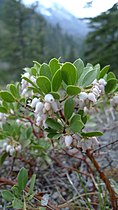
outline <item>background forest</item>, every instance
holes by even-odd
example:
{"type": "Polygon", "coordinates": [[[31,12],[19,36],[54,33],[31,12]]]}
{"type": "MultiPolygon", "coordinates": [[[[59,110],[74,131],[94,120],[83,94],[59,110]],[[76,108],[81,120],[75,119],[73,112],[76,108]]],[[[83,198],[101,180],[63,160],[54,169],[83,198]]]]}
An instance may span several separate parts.
{"type": "MultiPolygon", "coordinates": [[[[79,57],[83,58],[85,62],[89,62],[94,64],[99,63],[103,66],[110,64],[112,71],[118,75],[118,58],[118,3],[114,5],[111,9],[94,18],[87,19],[88,32],[85,37],[81,34],[77,36],[66,32],[61,28],[59,24],[55,25],[50,24],[44,17],[44,16],[37,12],[38,5],[35,3],[29,8],[24,5],[21,0],[0,0],[0,66],[0,84],[2,85],[13,80],[18,79],[23,70],[24,66],[31,66],[34,59],[40,62],[40,63],[47,62],[53,57],[60,58],[61,56],[62,60],[60,61],[70,61],[72,62],[79,57]]],[[[72,30],[70,27],[70,31],[72,30]]]]}

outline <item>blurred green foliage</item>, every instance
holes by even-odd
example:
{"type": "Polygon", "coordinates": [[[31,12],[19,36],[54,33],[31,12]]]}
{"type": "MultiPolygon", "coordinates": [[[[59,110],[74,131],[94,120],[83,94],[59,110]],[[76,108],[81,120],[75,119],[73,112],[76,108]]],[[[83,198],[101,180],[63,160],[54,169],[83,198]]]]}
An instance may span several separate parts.
{"type": "Polygon", "coordinates": [[[62,32],[60,26],[53,27],[46,22],[43,16],[35,12],[38,5],[34,4],[29,8],[24,5],[21,0],[0,0],[0,32],[1,30],[0,37],[0,84],[3,84],[19,78],[23,68],[26,66],[32,66],[32,60],[37,60],[41,62],[39,63],[48,62],[53,56],[58,58],[61,56],[64,60],[68,60],[73,61],[78,57],[78,53],[80,44],[76,38],[76,40],[72,37],[62,32]]]}
{"type": "Polygon", "coordinates": [[[99,63],[103,66],[109,64],[110,64],[112,72],[113,71],[118,77],[118,3],[115,3],[113,7],[100,15],[96,17],[92,18],[90,18],[90,25],[91,29],[92,29],[87,38],[86,43],[86,51],[85,56],[87,60],[88,61],[93,63],[94,64],[99,63]]]}

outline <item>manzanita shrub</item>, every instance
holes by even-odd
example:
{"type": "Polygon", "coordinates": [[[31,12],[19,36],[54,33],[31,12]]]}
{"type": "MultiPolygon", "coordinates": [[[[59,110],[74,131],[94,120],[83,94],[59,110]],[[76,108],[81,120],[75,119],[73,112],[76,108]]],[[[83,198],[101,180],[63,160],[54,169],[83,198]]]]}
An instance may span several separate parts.
{"type": "MultiPolygon", "coordinates": [[[[45,63],[41,64],[35,61],[33,67],[29,68],[25,68],[23,73],[21,76],[21,82],[9,84],[7,85],[5,90],[0,90],[0,138],[3,142],[3,147],[0,161],[1,165],[7,156],[11,156],[15,157],[28,149],[31,154],[36,151],[38,156],[45,154],[47,149],[51,147],[53,140],[53,146],[58,144],[61,148],[65,147],[69,149],[74,148],[81,148],[81,150],[85,152],[94,149],[94,145],[99,144],[97,137],[102,135],[101,131],[86,132],[86,127],[91,111],[97,107],[104,99],[107,101],[108,106],[116,110],[118,109],[118,81],[116,77],[112,72],[108,72],[110,66],[106,66],[101,70],[99,64],[94,66],[88,63],[85,67],[83,61],[79,58],[73,63],[69,62],[61,63],[60,59],[52,58],[48,64],[45,63]]],[[[18,209],[23,208],[24,202],[23,198],[21,198],[19,193],[25,188],[28,180],[28,176],[26,170],[23,168],[18,176],[18,184],[12,188],[12,193],[6,190],[2,192],[3,197],[12,202],[13,208],[18,209]]],[[[35,180],[35,176],[33,175],[29,191],[27,195],[28,199],[32,198],[33,188],[35,180]]]]}

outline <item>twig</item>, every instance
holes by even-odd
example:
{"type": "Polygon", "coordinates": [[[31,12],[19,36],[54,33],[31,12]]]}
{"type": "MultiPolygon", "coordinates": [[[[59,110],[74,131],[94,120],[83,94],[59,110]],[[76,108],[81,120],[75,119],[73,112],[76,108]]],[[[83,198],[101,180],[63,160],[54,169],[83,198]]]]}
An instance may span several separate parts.
{"type": "Polygon", "coordinates": [[[106,187],[109,192],[111,203],[111,204],[113,208],[113,210],[117,210],[117,199],[116,194],[112,187],[111,186],[109,179],[107,178],[103,171],[102,172],[98,163],[95,159],[93,155],[93,154],[90,149],[87,149],[86,152],[86,154],[91,161],[95,167],[100,176],[100,177],[103,181],[105,183],[106,187]]]}
{"type": "Polygon", "coordinates": [[[97,151],[109,146],[110,145],[112,145],[118,142],[118,140],[116,140],[110,143],[100,147],[96,149],[92,152],[92,154],[96,152],[97,151]]]}

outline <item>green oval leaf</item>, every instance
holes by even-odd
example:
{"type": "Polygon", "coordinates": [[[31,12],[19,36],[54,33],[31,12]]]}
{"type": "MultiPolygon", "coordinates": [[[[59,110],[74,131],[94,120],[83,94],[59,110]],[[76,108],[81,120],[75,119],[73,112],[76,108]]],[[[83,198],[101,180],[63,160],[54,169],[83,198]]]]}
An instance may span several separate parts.
{"type": "Polygon", "coordinates": [[[84,77],[82,82],[82,86],[85,87],[89,85],[94,81],[97,76],[98,71],[96,70],[91,70],[93,71],[89,71],[84,77]]]}
{"type": "Polygon", "coordinates": [[[5,107],[1,106],[0,107],[0,112],[3,113],[8,113],[7,109],[5,107]]]}
{"type": "Polygon", "coordinates": [[[59,88],[60,88],[62,80],[61,71],[59,70],[57,70],[54,75],[52,79],[52,90],[56,92],[56,90],[57,92],[59,88]]]}
{"type": "Polygon", "coordinates": [[[19,99],[20,97],[19,93],[18,88],[15,88],[17,87],[13,84],[9,84],[11,85],[9,86],[11,94],[16,98],[19,99]]]}
{"type": "Polygon", "coordinates": [[[80,93],[81,91],[81,90],[78,86],[70,85],[68,86],[67,87],[66,91],[68,95],[76,95],[80,93]]]}
{"type": "Polygon", "coordinates": [[[107,76],[107,81],[113,78],[117,79],[116,78],[116,77],[114,73],[113,72],[109,72],[107,76]]]}
{"type": "Polygon", "coordinates": [[[101,71],[99,77],[99,79],[104,77],[105,75],[108,71],[110,67],[110,65],[106,65],[101,71]]]}
{"type": "Polygon", "coordinates": [[[50,68],[48,64],[44,63],[43,63],[40,68],[40,76],[46,76],[50,81],[52,77],[50,68]]]}
{"type": "Polygon", "coordinates": [[[14,195],[9,191],[7,190],[3,190],[2,192],[2,196],[5,200],[10,202],[11,201],[14,199],[14,195]]]}
{"type": "Polygon", "coordinates": [[[81,134],[82,136],[87,137],[101,136],[103,135],[103,133],[98,131],[96,132],[97,131],[93,132],[85,132],[87,133],[83,132],[81,134]]]}
{"type": "Polygon", "coordinates": [[[80,59],[75,60],[75,62],[73,63],[77,70],[77,80],[78,80],[83,71],[84,67],[84,65],[83,61],[79,58],[80,59]]]}
{"type": "Polygon", "coordinates": [[[51,128],[54,130],[62,130],[62,125],[55,120],[51,118],[49,118],[46,120],[46,124],[51,128]]]}
{"type": "Polygon", "coordinates": [[[33,174],[31,178],[30,183],[29,193],[30,195],[33,194],[33,191],[36,179],[36,174],[33,174]]]}
{"type": "Polygon", "coordinates": [[[50,92],[51,90],[51,83],[49,79],[47,77],[43,76],[39,76],[36,81],[37,84],[41,91],[46,94],[50,92]]]}
{"type": "Polygon", "coordinates": [[[106,85],[105,88],[105,93],[107,93],[107,94],[115,90],[116,87],[118,82],[117,83],[117,79],[113,78],[109,80],[108,80],[106,85]]]}
{"type": "Polygon", "coordinates": [[[77,114],[75,114],[72,118],[70,122],[70,126],[71,130],[75,133],[80,132],[84,126],[83,122],[81,120],[81,116],[77,114]]]}
{"type": "Polygon", "coordinates": [[[15,102],[15,99],[12,94],[7,91],[1,91],[0,94],[1,98],[5,101],[10,103],[15,102]]]}
{"type": "Polygon", "coordinates": [[[63,81],[68,85],[74,85],[76,83],[77,77],[77,71],[75,67],[72,63],[68,62],[67,62],[62,66],[61,70],[62,76],[63,81]]]}
{"type": "Polygon", "coordinates": [[[74,111],[74,102],[72,98],[70,98],[66,100],[64,106],[64,114],[66,119],[68,120],[72,115],[74,111]]]}
{"type": "Polygon", "coordinates": [[[24,188],[25,188],[28,181],[28,174],[27,170],[23,167],[24,168],[21,168],[20,172],[18,174],[18,187],[20,190],[24,190],[24,188]]]}
{"type": "Polygon", "coordinates": [[[52,77],[58,69],[59,69],[61,64],[60,64],[58,59],[54,58],[50,60],[49,65],[52,73],[52,77]]]}

